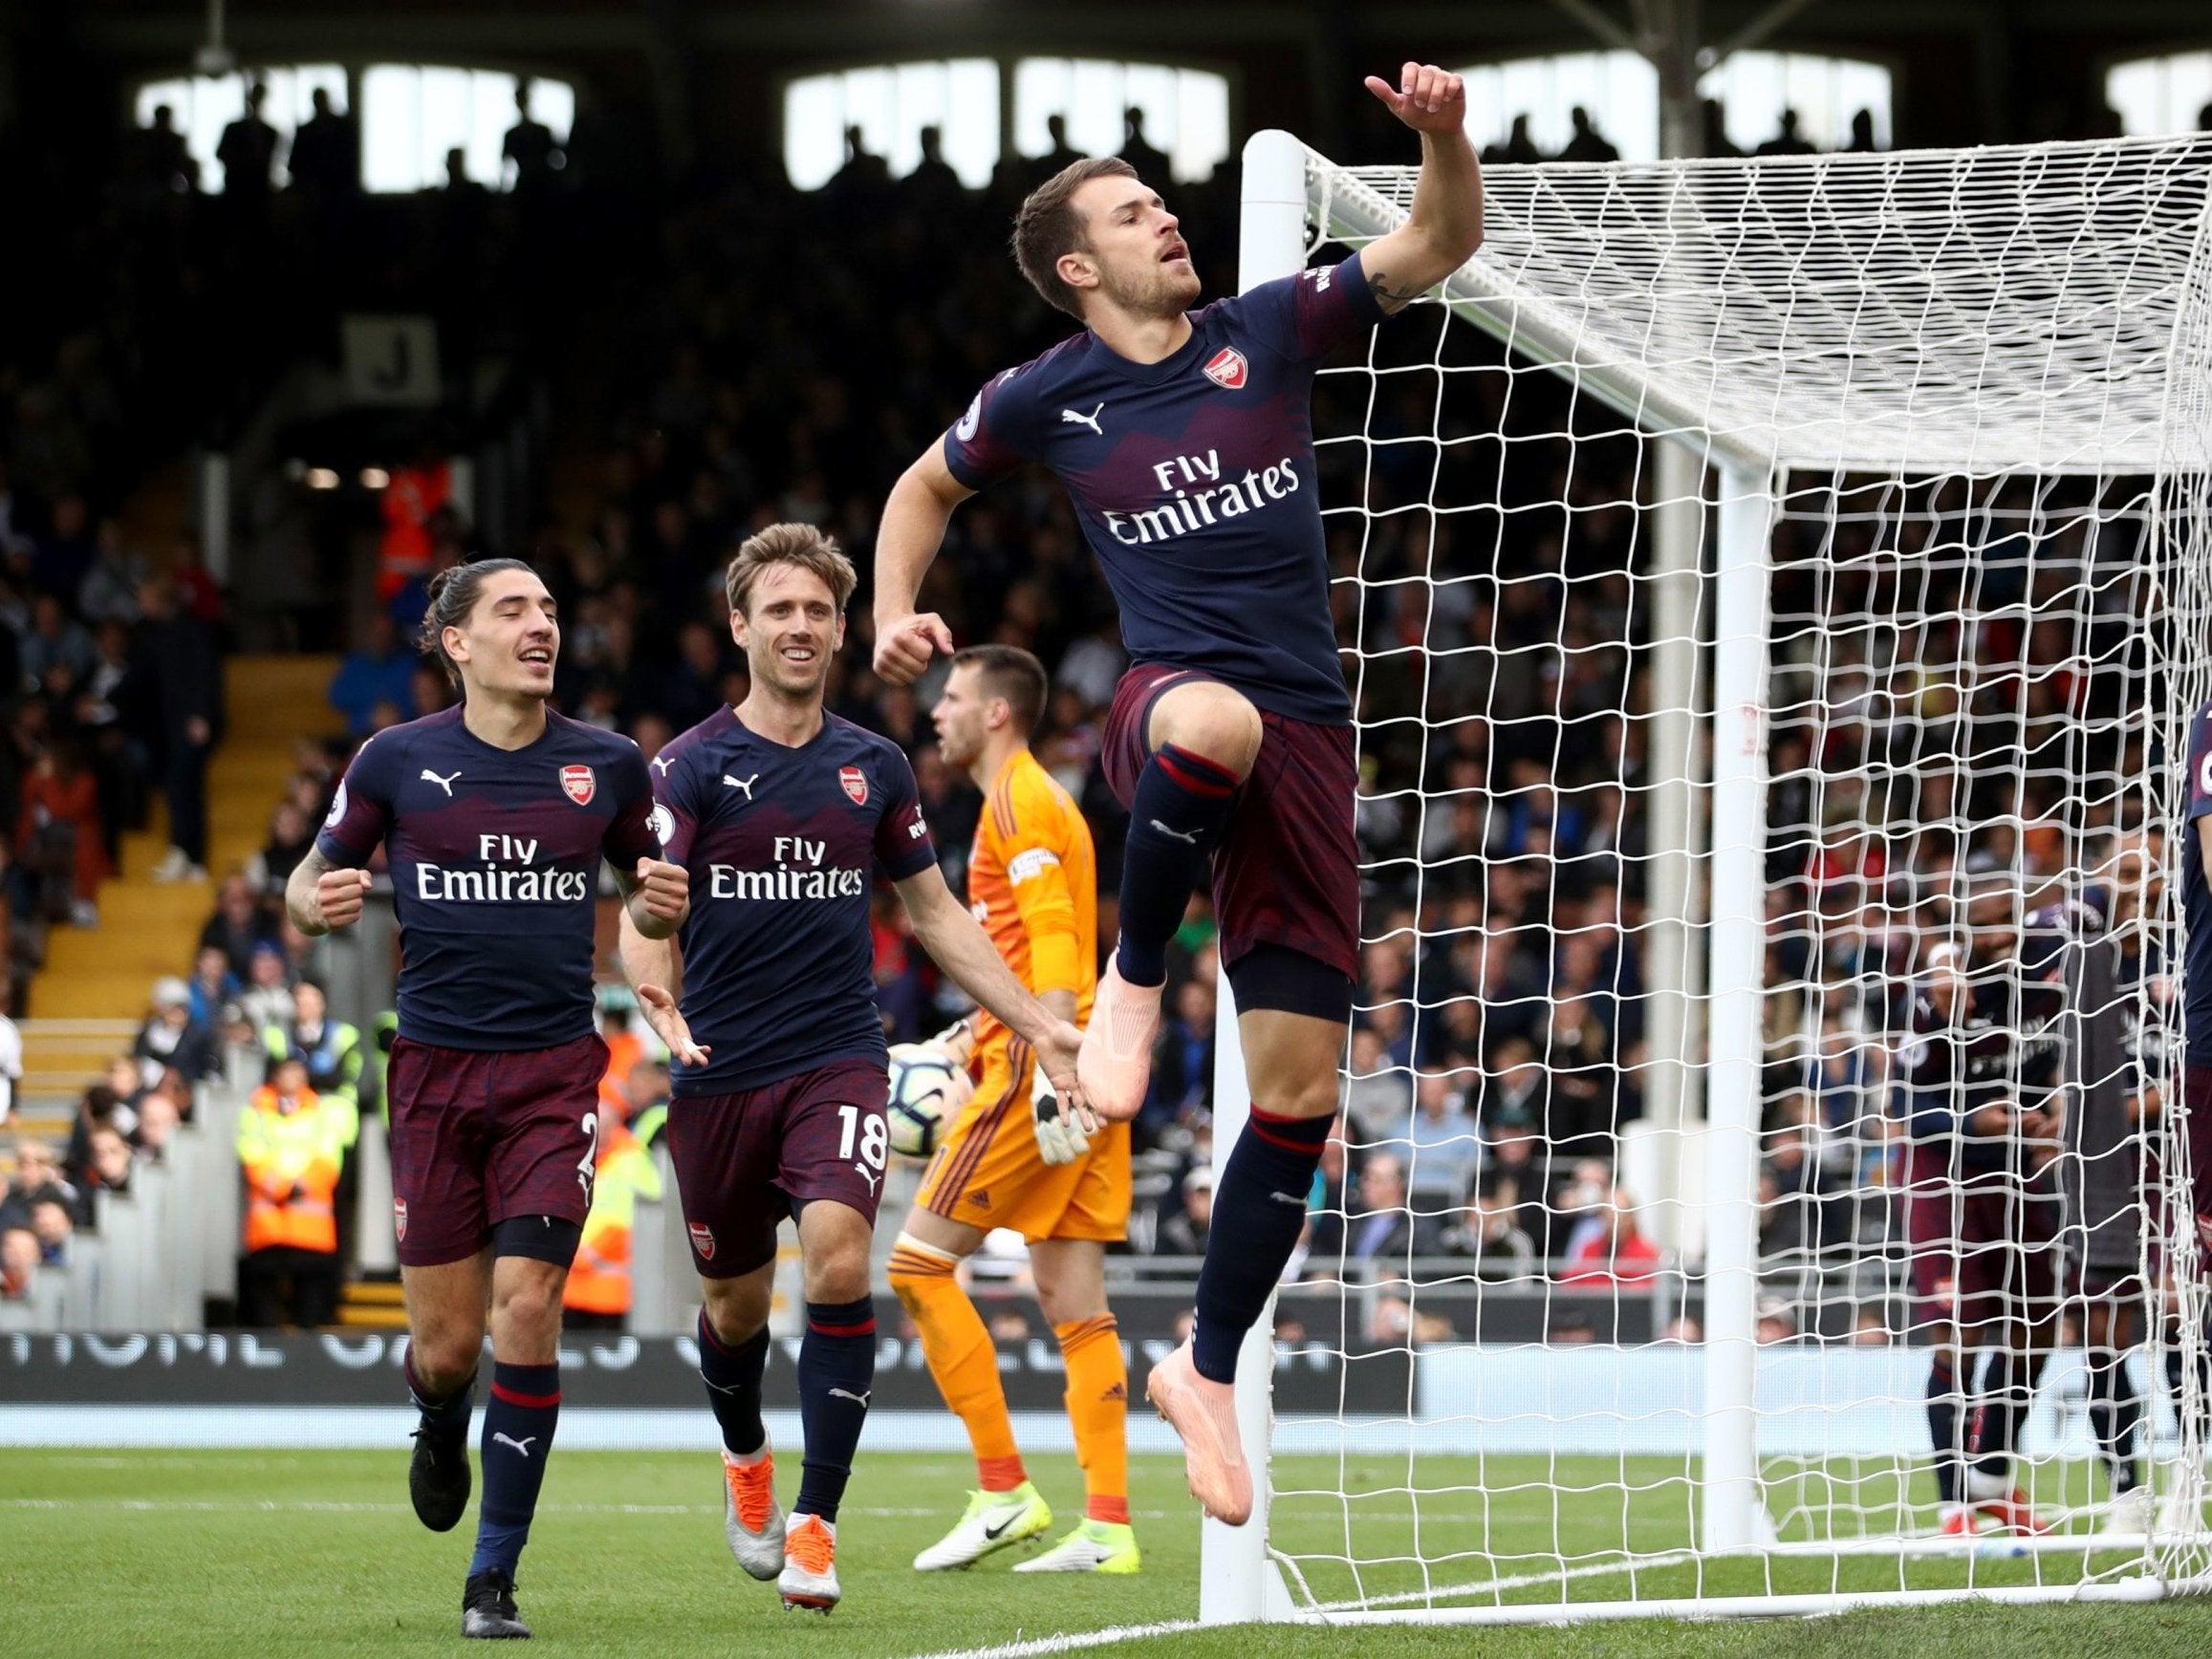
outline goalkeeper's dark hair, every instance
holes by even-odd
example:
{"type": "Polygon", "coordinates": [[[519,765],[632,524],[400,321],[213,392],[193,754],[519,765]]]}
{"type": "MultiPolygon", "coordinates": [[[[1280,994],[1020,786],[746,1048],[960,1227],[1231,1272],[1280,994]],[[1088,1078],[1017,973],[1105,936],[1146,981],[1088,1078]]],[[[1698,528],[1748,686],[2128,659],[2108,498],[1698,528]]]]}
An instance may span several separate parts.
{"type": "Polygon", "coordinates": [[[1003,698],[1008,703],[1012,726],[1024,739],[1036,731],[1044,714],[1050,680],[1039,659],[1027,650],[1000,643],[987,643],[960,649],[953,657],[953,667],[974,666],[986,697],[1003,698]]]}
{"type": "Polygon", "coordinates": [[[427,605],[418,636],[418,647],[426,656],[434,657],[457,691],[463,684],[460,670],[444,646],[443,635],[445,628],[465,626],[481,593],[483,583],[491,575],[511,570],[536,575],[529,563],[510,556],[478,560],[440,571],[429,581],[427,605]]]}
{"type": "Polygon", "coordinates": [[[1062,255],[1089,249],[1087,223],[1073,205],[1072,198],[1082,185],[1100,177],[1138,178],[1136,168],[1117,157],[1084,159],[1069,164],[1030,192],[1017,212],[1011,241],[1016,261],[1024,276],[1048,303],[1081,321],[1083,317],[1080,295],[1059,277],[1056,267],[1062,255]]]}

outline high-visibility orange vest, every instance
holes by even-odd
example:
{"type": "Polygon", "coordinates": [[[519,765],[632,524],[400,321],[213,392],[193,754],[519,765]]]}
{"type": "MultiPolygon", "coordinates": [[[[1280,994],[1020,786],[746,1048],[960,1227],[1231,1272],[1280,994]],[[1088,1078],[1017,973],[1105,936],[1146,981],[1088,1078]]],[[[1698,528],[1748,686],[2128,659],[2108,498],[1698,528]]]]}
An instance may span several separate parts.
{"type": "Polygon", "coordinates": [[[638,1199],[660,1200],[663,1190],[659,1171],[647,1150],[626,1128],[603,1122],[591,1203],[577,1254],[567,1278],[563,1306],[581,1312],[625,1315],[632,1306],[632,1238],[638,1199]]]}
{"type": "Polygon", "coordinates": [[[630,1105],[625,1088],[630,1072],[643,1056],[643,1044],[635,1034],[626,1030],[610,1037],[602,1036],[609,1048],[609,1061],[598,1086],[599,1114],[601,1124],[626,1122],[630,1113],[630,1105]]]}
{"type": "Polygon", "coordinates": [[[387,602],[412,580],[430,574],[435,550],[427,528],[431,516],[451,498],[451,472],[448,463],[440,462],[428,465],[393,468],[382,497],[381,508],[385,526],[379,547],[378,596],[387,602]]]}
{"type": "Polygon", "coordinates": [[[342,1115],[324,1107],[314,1091],[303,1089],[286,1111],[273,1084],[257,1089],[240,1119],[235,1148],[246,1176],[248,1198],[244,1234],[247,1251],[284,1246],[325,1253],[335,1252],[337,1244],[334,1200],[343,1152],[342,1115]]]}

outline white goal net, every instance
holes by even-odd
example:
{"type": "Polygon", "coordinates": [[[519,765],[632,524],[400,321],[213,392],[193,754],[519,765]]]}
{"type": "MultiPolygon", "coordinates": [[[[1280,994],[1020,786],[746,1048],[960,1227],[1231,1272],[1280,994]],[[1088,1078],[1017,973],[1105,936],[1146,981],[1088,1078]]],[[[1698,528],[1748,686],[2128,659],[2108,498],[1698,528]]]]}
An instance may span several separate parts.
{"type": "MultiPolygon", "coordinates": [[[[1956,1598],[2147,1597],[2212,1583],[2202,1496],[2207,1307],[2181,1123],[2180,870],[2189,719],[2212,692],[2212,138],[1970,151],[1487,171],[1486,241],[1474,262],[1317,383],[1315,430],[1336,603],[1359,720],[1365,959],[1340,1125],[1309,1240],[1276,1304],[1274,1366],[1319,1347],[1342,1362],[1338,1415],[1273,1423],[1261,1519],[1206,1534],[1205,1617],[1505,1620],[1777,1610],[1956,1598]]],[[[1260,134],[1246,151],[1243,285],[1352,250],[1404,221],[1414,171],[1337,168],[1283,134],[1260,134]]],[[[1255,1450],[1267,1440],[1267,1344],[1254,1340],[1240,1390],[1255,1450]]],[[[1235,1076],[1224,1076],[1217,1156],[1239,1127],[1235,1076]]]]}

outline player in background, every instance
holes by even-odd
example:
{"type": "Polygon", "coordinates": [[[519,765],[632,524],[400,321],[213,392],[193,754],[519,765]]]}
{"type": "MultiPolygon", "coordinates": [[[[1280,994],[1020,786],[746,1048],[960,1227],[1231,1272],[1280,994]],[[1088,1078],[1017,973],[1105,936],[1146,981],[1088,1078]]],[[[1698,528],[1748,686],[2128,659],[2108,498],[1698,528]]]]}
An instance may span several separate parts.
{"type": "Polygon", "coordinates": [[[2143,1208],[2150,1196],[2142,1135],[2142,1093],[2135,1074],[2136,1008],[2130,972],[2141,956],[2129,946],[2142,920],[2144,855],[2140,835],[2115,841],[2100,873],[2110,881],[2091,884],[2081,896],[2047,905],[2028,916],[2022,953],[2025,1003],[2048,1012],[2059,1030],[2065,1087],[2060,1156],[2052,1168],[2064,1204],[2066,1297],[2080,1328],[2087,1372],[2088,1416],[2107,1467],[2112,1497],[2099,1531],[2106,1536],[2140,1537],[2149,1529],[2151,1492],[2141,1481],[2134,1445],[2146,1405],[2128,1376],[2124,1353],[2144,1335],[2143,1208]]]}
{"type": "MultiPolygon", "coordinates": [[[[989,1014],[975,1016],[982,1083],[933,1160],[891,1258],[891,1283],[921,1331],[929,1367],[948,1405],[963,1419],[977,1458],[979,1485],[957,1526],[915,1559],[920,1571],[963,1567],[1046,1530],[1052,1513],[1028,1476],[1015,1442],[992,1341],[955,1272],[993,1227],[1014,1228],[1028,1240],[1038,1300],[1066,1359],[1065,1401],[1087,1487],[1085,1519],[1052,1550],[1015,1571],[1137,1572],[1140,1560],[1127,1509],[1126,1368],[1104,1286],[1105,1244],[1125,1239],[1131,1203],[1130,1130],[1111,1122],[1094,1138],[1057,1111],[1025,1045],[989,1014]]],[[[1047,703],[1047,673],[1026,650],[987,644],[957,653],[933,717],[944,761],[966,771],[986,796],[967,868],[970,908],[1008,964],[1053,1015],[1078,1024],[1088,1016],[1096,978],[1096,871],[1092,836],[1075,803],[1034,758],[1028,742],[1047,703]]]]}
{"type": "MultiPolygon", "coordinates": [[[[2180,1097],[2190,1159],[2190,1199],[2201,1270],[2212,1274],[2212,702],[2196,711],[2190,723],[2184,835],[2181,850],[2182,914],[2185,934],[2181,1022],[2184,1057],[2180,1097]]],[[[2192,1531],[2201,1526],[2203,1481],[2201,1467],[2179,1468],[2168,1503],[2175,1518],[2192,1531]]],[[[2212,1390],[2212,1331],[2184,1326],[2172,1352],[2178,1371],[2186,1363],[2179,1357],[2185,1350],[2195,1362],[2200,1405],[2212,1390]]]]}
{"type": "Polygon", "coordinates": [[[553,598],[522,561],[489,558],[443,572],[432,582],[422,639],[464,695],[459,706],[377,734],[354,756],[318,840],[288,882],[287,909],[301,931],[316,936],[358,918],[377,845],[387,849],[401,940],[398,1023],[386,1077],[396,1229],[411,1329],[403,1374],[421,1419],[409,1476],[413,1506],[426,1527],[445,1532],[462,1519],[471,1488],[466,1443],[488,1311],[494,1368],[481,1447],[485,1489],[463,1604],[466,1637],[529,1637],[514,1603],[514,1580],[553,1444],[560,1399],[557,1347],[564,1282],[588,1215],[598,1133],[596,1085],[607,1052],[595,1027],[592,964],[600,863],[611,862],[629,925],[649,936],[671,934],[688,911],[686,873],[659,858],[646,765],[635,743],[549,710],[560,636],[553,598]]]}
{"type": "Polygon", "coordinates": [[[876,869],[896,883],[918,938],[939,967],[1035,1051],[1057,1091],[1054,1109],[1096,1131],[1073,1085],[1079,1032],[1028,993],[943,880],[905,755],[891,742],[823,711],[823,694],[857,576],[846,555],[812,526],[773,525],[745,542],[726,575],[733,637],[749,663],[749,693],[674,740],[654,761],[655,826],[670,857],[692,873],[695,902],[677,946],[625,921],[620,933],[624,968],[676,1065],[666,1132],[704,1305],[698,1334],[703,1381],[722,1433],[726,1540],[741,1567],[756,1579],[776,1579],[786,1606],[830,1610],[842,1595],[835,1569],[835,1521],[872,1392],[876,1344],[869,1245],[887,1158],[887,1049],[874,994],[870,908],[876,869]],[[778,1222],[794,1216],[802,1248],[807,1326],[795,1369],[805,1447],[802,1477],[788,1531],[773,1491],[773,1460],[760,1409],[778,1222]]]}
{"type": "Polygon", "coordinates": [[[1916,997],[1896,1073],[1909,1127],[1905,1204],[1919,1321],[1930,1352],[1927,1411],[1943,1533],[1966,1537],[1985,1523],[2024,1536],[2049,1530],[2011,1482],[2011,1462],[2055,1333],[2054,1249],[2057,1198],[2048,1169],[2055,1128],[2056,1034],[2020,1030],[2017,937],[1994,912],[2011,905],[2007,891],[1975,898],[1972,966],[1955,942],[1935,945],[1916,997]],[[1971,1367],[1982,1361],[1979,1389],[1971,1367]]]}
{"type": "Polygon", "coordinates": [[[1061,477],[1115,594],[1133,666],[1117,691],[1104,743],[1107,777],[1133,813],[1120,883],[1120,941],[1099,987],[1079,1066],[1087,1097],[1111,1120],[1133,1118],[1144,1099],[1170,939],[1208,865],[1253,1107],[1215,1192],[1213,1239],[1199,1280],[1194,1338],[1151,1371],[1146,1393],[1183,1438],[1190,1487],[1209,1514],[1240,1525],[1252,1511],[1251,1482],[1233,1421],[1235,1359],[1299,1238],[1307,1194],[1337,1106],[1337,1076],[1359,967],[1353,716],[1334,638],[1310,417],[1311,385],[1319,358],[1458,269],[1481,243],[1482,189],[1459,76],[1407,62],[1397,87],[1371,76],[1366,85],[1421,141],[1422,164],[1407,225],[1340,263],[1269,283],[1194,312],[1201,286],[1174,214],[1128,165],[1111,158],[1072,163],[1028,197],[1015,223],[1015,257],[1040,295],[1085,325],[1082,333],[984,386],[953,430],[911,465],[890,496],[878,540],[876,672],[891,683],[911,683],[953,639],[940,615],[915,613],[920,585],[960,501],[1030,461],[1061,477]]]}

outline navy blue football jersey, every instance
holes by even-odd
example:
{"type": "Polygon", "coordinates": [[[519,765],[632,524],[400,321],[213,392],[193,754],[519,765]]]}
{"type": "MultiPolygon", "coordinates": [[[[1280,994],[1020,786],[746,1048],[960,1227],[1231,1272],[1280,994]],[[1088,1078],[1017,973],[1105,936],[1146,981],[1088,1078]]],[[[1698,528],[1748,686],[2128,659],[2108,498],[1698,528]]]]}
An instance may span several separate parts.
{"type": "Polygon", "coordinates": [[[691,910],[682,935],[682,1009],[694,1039],[712,1052],[706,1065],[677,1069],[671,1092],[689,1098],[758,1088],[843,1058],[888,1059],[875,994],[871,907],[877,868],[894,882],[918,874],[937,862],[910,765],[896,744],[831,714],[812,740],[794,748],[755,734],[726,706],[671,742],[653,762],[654,823],[669,859],[689,870],[691,910]]]}
{"type": "Polygon", "coordinates": [[[1087,330],[987,384],[943,442],[945,463],[959,482],[975,489],[1030,461],[1048,466],[1066,485],[1119,608],[1124,641],[1134,661],[1200,670],[1236,688],[1260,706],[1300,721],[1342,724],[1352,716],[1333,625],[1310,408],[1316,363],[1335,346],[1383,316],[1356,257],[1260,286],[1190,313],[1191,340],[1159,364],[1123,359],[1087,330]]]}
{"type": "Polygon", "coordinates": [[[2020,1028],[2020,997],[2003,975],[1984,974],[1963,995],[1954,1018],[1946,1020],[1924,989],[1914,995],[1909,1034],[1898,1052],[1897,1075],[1914,1142],[1946,1158],[1955,1174],[1972,1174],[2006,1169],[2018,1162],[2012,1134],[1985,1135],[1973,1127],[1971,1120],[1982,1108],[2010,1103],[2034,1108],[2046,1106],[2056,1080],[2056,1039],[2043,1032],[2026,1038],[2020,1028]]]}
{"type": "Polygon", "coordinates": [[[457,707],[376,734],[355,755],[316,843],[323,856],[337,867],[364,868],[380,841],[387,847],[401,942],[398,1001],[399,1031],[412,1041],[459,1049],[512,1052],[558,1045],[595,1030],[593,987],[598,873],[602,856],[625,870],[661,851],[649,824],[652,802],[646,765],[633,741],[549,711],[546,733],[521,750],[501,749],[473,735],[457,707]]]}
{"type": "Polygon", "coordinates": [[[2190,724],[2186,807],[2181,853],[2185,933],[2183,1032],[2189,1065],[2194,1067],[2212,1064],[2212,894],[2200,842],[2200,820],[2212,814],[2212,703],[2198,710],[2190,724]]]}

